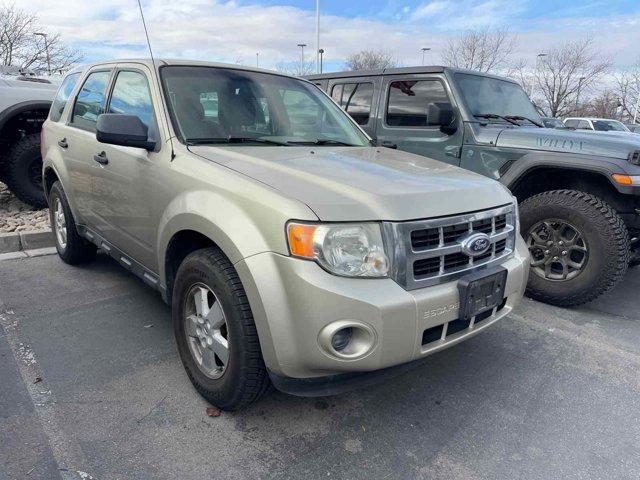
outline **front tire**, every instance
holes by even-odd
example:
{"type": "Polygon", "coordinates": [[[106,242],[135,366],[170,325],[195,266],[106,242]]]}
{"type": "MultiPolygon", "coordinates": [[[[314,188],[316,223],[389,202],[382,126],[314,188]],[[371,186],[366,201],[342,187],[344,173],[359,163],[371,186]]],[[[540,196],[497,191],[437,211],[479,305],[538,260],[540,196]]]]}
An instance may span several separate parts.
{"type": "Polygon", "coordinates": [[[262,356],[257,332],[246,294],[235,269],[225,255],[218,248],[212,247],[193,252],[185,258],[178,270],[173,288],[172,303],[172,313],[174,332],[180,356],[189,378],[196,389],[206,400],[224,410],[233,411],[243,408],[262,397],[269,385],[269,379],[262,356]]]}
{"type": "Polygon", "coordinates": [[[52,232],[55,240],[56,249],[60,258],[66,263],[72,265],[76,265],[88,262],[94,259],[96,255],[97,247],[79,235],[77,231],[76,225],[63,189],[60,182],[56,181],[52,186],[49,194],[50,210],[50,219],[52,232]]]}
{"type": "Polygon", "coordinates": [[[11,148],[3,162],[3,176],[6,183],[9,188],[16,197],[22,201],[38,209],[45,208],[47,203],[43,188],[42,175],[42,161],[40,149],[40,134],[32,134],[25,136],[17,141],[11,148]]]}
{"type": "Polygon", "coordinates": [[[520,205],[521,231],[532,256],[530,273],[526,294],[532,298],[550,304],[566,307],[579,305],[591,301],[612,288],[625,276],[629,263],[630,242],[627,228],[622,219],[607,203],[588,193],[570,190],[558,190],[541,193],[527,199],[520,205]]]}

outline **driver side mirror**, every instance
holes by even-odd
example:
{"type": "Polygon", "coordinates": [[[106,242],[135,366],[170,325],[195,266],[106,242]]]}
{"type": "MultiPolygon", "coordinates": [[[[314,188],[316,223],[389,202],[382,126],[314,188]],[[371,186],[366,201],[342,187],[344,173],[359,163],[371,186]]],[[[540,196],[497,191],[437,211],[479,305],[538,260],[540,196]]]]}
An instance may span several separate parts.
{"type": "Polygon", "coordinates": [[[142,148],[148,151],[154,150],[156,146],[156,142],[148,140],[148,128],[138,116],[133,115],[111,114],[102,114],[98,116],[96,128],[96,137],[99,142],[114,145],[142,148]]]}
{"type": "Polygon", "coordinates": [[[439,126],[443,133],[451,134],[455,132],[457,128],[454,123],[455,117],[455,113],[451,104],[447,102],[432,102],[427,105],[427,126],[439,126]]]}

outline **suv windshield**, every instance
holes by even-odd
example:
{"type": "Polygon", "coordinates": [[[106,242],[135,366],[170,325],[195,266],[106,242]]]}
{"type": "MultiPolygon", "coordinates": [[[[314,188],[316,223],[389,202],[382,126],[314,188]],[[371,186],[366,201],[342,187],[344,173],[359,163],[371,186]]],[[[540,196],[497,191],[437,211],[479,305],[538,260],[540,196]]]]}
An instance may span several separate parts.
{"type": "MultiPolygon", "coordinates": [[[[541,119],[530,99],[519,85],[509,81],[478,75],[456,73],[454,77],[467,108],[473,116],[480,116],[490,114],[505,117],[525,117],[539,123],[541,119]]],[[[500,121],[500,118],[494,119],[500,121]]]]}
{"type": "Polygon", "coordinates": [[[293,78],[272,74],[214,67],[180,66],[168,66],[161,69],[161,76],[170,107],[174,127],[184,142],[195,144],[248,144],[264,146],[309,144],[334,146],[338,145],[367,146],[369,141],[348,116],[314,85],[293,78]]]}
{"type": "Polygon", "coordinates": [[[629,130],[620,122],[613,120],[593,120],[592,122],[595,130],[600,131],[620,131],[629,132],[629,130]]]}

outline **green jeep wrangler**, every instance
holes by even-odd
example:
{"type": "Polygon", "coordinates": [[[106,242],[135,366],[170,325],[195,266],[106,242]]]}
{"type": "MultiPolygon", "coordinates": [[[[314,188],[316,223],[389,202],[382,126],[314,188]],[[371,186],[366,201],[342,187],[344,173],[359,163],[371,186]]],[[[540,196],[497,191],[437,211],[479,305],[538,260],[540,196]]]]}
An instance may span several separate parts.
{"type": "Polygon", "coordinates": [[[527,291],[532,298],[562,306],[573,306],[592,300],[611,288],[623,278],[629,265],[638,262],[638,237],[640,233],[640,138],[623,138],[613,134],[544,128],[539,114],[525,92],[516,82],[496,76],[470,71],[436,66],[333,73],[305,77],[325,91],[381,146],[412,152],[478,172],[500,181],[510,189],[520,202],[521,230],[531,252],[531,268],[527,291]]]}

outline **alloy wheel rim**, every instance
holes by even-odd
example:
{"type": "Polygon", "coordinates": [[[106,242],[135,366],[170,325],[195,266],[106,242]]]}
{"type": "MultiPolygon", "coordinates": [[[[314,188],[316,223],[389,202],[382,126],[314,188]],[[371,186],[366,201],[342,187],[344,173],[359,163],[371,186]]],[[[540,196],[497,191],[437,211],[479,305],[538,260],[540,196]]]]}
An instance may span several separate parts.
{"type": "Polygon", "coordinates": [[[59,198],[55,199],[53,219],[55,233],[58,244],[62,249],[65,249],[67,245],[67,231],[66,220],[62,203],[59,198]]]}
{"type": "Polygon", "coordinates": [[[203,374],[212,379],[218,379],[225,373],[229,360],[229,334],[225,315],[218,297],[209,287],[201,283],[197,283],[190,288],[185,299],[185,309],[184,328],[191,355],[199,369],[203,374]]]}
{"type": "Polygon", "coordinates": [[[526,240],[531,256],[531,269],[537,275],[547,280],[558,281],[567,281],[575,278],[585,269],[589,258],[589,251],[587,243],[578,229],[566,221],[558,219],[545,219],[532,226],[527,233],[526,240]]]}

